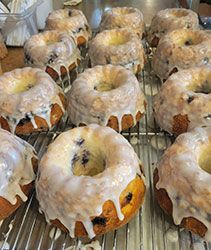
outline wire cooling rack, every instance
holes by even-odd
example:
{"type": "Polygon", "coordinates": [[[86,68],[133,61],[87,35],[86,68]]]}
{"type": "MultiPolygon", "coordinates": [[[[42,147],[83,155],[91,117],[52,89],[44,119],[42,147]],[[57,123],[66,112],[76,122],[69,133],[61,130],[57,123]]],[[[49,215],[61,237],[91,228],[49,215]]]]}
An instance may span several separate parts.
{"type": "MultiPolygon", "coordinates": [[[[148,103],[146,115],[142,119],[135,127],[122,133],[134,148],[142,162],[145,170],[147,190],[144,204],[137,214],[128,224],[121,228],[96,238],[103,250],[136,250],[140,249],[147,250],[155,249],[162,250],[211,250],[211,243],[207,243],[187,231],[175,226],[170,219],[165,216],[154,199],[153,184],[153,171],[158,160],[165,150],[175,139],[168,134],[159,130],[154,121],[152,114],[153,97],[158,91],[160,87],[160,82],[152,73],[150,61],[151,61],[150,49],[144,44],[148,60],[143,72],[137,76],[141,86],[146,96],[148,103]]],[[[72,239],[66,234],[46,223],[44,216],[38,212],[38,203],[35,196],[35,192],[33,191],[28,201],[21,206],[14,214],[0,223],[0,250],[12,249],[23,250],[27,249],[34,250],[39,249],[43,250],[54,249],[58,250],[62,249],[67,250],[80,249],[81,246],[90,242],[90,240],[77,238],[72,239]]],[[[72,126],[66,115],[55,128],[51,131],[32,134],[23,138],[34,146],[40,159],[46,150],[47,147],[55,138],[59,134],[63,131],[70,129],[72,126]]],[[[84,59],[77,71],[82,72],[89,64],[89,59],[84,49],[83,52],[84,59]]],[[[77,74],[76,72],[72,72],[70,79],[73,81],[77,74]]],[[[68,85],[64,84],[67,90],[68,85]]]]}

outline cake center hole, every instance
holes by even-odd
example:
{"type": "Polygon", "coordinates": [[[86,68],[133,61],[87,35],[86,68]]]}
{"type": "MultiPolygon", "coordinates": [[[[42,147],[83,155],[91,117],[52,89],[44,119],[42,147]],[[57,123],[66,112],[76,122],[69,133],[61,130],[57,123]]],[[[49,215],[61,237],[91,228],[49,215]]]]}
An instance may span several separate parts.
{"type": "Polygon", "coordinates": [[[94,90],[96,90],[100,92],[109,91],[116,88],[115,87],[112,83],[104,82],[103,80],[102,82],[98,82],[100,83],[94,85],[94,90]]]}
{"type": "Polygon", "coordinates": [[[58,36],[54,36],[54,35],[50,37],[45,40],[46,45],[49,45],[54,44],[59,42],[59,40],[58,36]]]}
{"type": "Polygon", "coordinates": [[[178,10],[180,11],[176,10],[178,11],[173,11],[171,14],[172,17],[179,18],[187,16],[189,14],[185,11],[178,10]]]}
{"type": "Polygon", "coordinates": [[[82,139],[80,144],[75,144],[78,149],[73,156],[71,162],[73,174],[77,176],[82,176],[80,175],[87,176],[94,176],[98,174],[103,172],[105,170],[106,164],[105,158],[100,149],[95,145],[92,146],[91,144],[95,144],[95,142],[90,143],[92,142],[85,143],[87,142],[83,139],[82,139]]]}
{"type": "Polygon", "coordinates": [[[201,43],[202,43],[203,39],[203,35],[201,33],[197,33],[197,31],[196,31],[185,29],[181,30],[174,30],[176,31],[172,32],[172,36],[175,41],[176,45],[180,47],[184,47],[195,46],[201,43]]]}
{"type": "Polygon", "coordinates": [[[128,39],[127,41],[126,37],[119,35],[115,36],[117,35],[113,35],[113,37],[112,35],[108,41],[108,45],[110,45],[117,46],[122,45],[126,43],[127,43],[128,39]]]}
{"type": "Polygon", "coordinates": [[[30,89],[36,85],[36,82],[34,77],[30,77],[30,76],[28,77],[24,77],[19,80],[16,80],[12,82],[11,83],[8,87],[8,89],[7,89],[9,94],[16,94],[24,92],[30,89]]]}
{"type": "Polygon", "coordinates": [[[191,46],[200,44],[202,42],[202,38],[198,35],[191,34],[189,35],[183,40],[184,42],[184,44],[182,45],[187,46],[191,46]]]}
{"type": "Polygon", "coordinates": [[[193,45],[193,43],[192,39],[189,39],[185,41],[185,45],[188,46],[193,45]]]}
{"type": "Polygon", "coordinates": [[[204,81],[201,85],[194,86],[196,85],[192,85],[187,89],[189,89],[196,93],[209,94],[211,93],[211,82],[210,82],[208,80],[204,81]]]}
{"type": "Polygon", "coordinates": [[[207,147],[207,145],[202,147],[200,156],[198,162],[199,165],[201,169],[202,169],[208,173],[211,174],[211,141],[207,147]]]}
{"type": "Polygon", "coordinates": [[[125,15],[130,14],[135,12],[135,10],[133,9],[122,8],[119,10],[115,12],[120,15],[125,15]]]}

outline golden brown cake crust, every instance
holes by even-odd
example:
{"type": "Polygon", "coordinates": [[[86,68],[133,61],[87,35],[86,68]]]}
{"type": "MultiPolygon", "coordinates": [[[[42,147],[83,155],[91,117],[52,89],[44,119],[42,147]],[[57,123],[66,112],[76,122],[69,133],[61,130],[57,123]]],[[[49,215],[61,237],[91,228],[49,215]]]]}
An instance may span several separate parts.
{"type": "MultiPolygon", "coordinates": [[[[122,131],[126,130],[136,125],[136,123],[135,125],[133,119],[132,115],[124,115],[122,118],[122,122],[121,127],[122,125],[122,131]]],[[[119,131],[119,128],[118,121],[117,117],[113,116],[111,116],[108,121],[107,125],[106,126],[110,127],[115,130],[118,131],[119,131]]],[[[142,118],[144,114],[142,114],[139,110],[136,115],[136,122],[137,122],[142,118]]],[[[86,126],[86,124],[80,123],[79,126],[86,126]]]]}
{"type": "MultiPolygon", "coordinates": [[[[134,126],[135,126],[132,115],[124,115],[122,118],[121,127],[122,125],[122,130],[126,130],[134,126]]],[[[117,131],[119,131],[118,119],[114,116],[111,116],[108,121],[107,126],[111,127],[112,128],[117,131]]],[[[138,113],[137,111],[136,118],[136,122],[138,122],[144,114],[141,114],[140,110],[138,113]]]]}
{"type": "MultiPolygon", "coordinates": [[[[172,203],[170,199],[166,190],[164,189],[158,189],[157,190],[156,185],[159,180],[158,169],[155,169],[153,178],[154,180],[154,187],[155,197],[158,202],[158,203],[163,210],[166,214],[172,217],[172,213],[173,209],[172,203]]],[[[180,226],[194,233],[200,235],[198,236],[204,237],[207,231],[207,227],[201,222],[195,218],[191,217],[187,217],[182,219],[180,226]]]]}
{"type": "Polygon", "coordinates": [[[0,35],[0,59],[3,59],[7,56],[8,52],[8,51],[5,44],[2,39],[1,34],[0,35]]]}
{"type": "Polygon", "coordinates": [[[189,115],[184,115],[178,114],[173,117],[173,125],[172,130],[173,134],[177,135],[187,132],[189,123],[188,116],[189,115]]]}
{"type": "Polygon", "coordinates": [[[150,44],[151,47],[157,47],[160,39],[156,36],[155,35],[150,44]]]}
{"type": "MultiPolygon", "coordinates": [[[[12,205],[9,201],[2,197],[0,197],[0,221],[3,220],[13,213],[23,202],[19,196],[17,196],[17,201],[15,205],[12,205]]],[[[33,186],[33,182],[30,183],[26,185],[22,186],[21,185],[21,189],[26,196],[28,196],[30,192],[31,191],[33,186]]],[[[34,158],[31,159],[34,171],[36,172],[38,166],[38,162],[36,158],[32,157],[34,158]]]]}
{"type": "MultiPolygon", "coordinates": [[[[129,183],[125,190],[121,193],[120,198],[121,209],[124,216],[124,220],[120,221],[118,218],[115,207],[112,201],[106,201],[103,206],[103,211],[101,215],[96,217],[91,218],[94,227],[94,231],[96,235],[100,235],[117,228],[122,226],[128,222],[135,214],[141,206],[143,202],[145,191],[145,186],[143,181],[140,176],[138,176],[129,183]]],[[[80,222],[76,222],[75,232],[75,236],[80,237],[87,236],[87,233],[82,223],[80,222]]],[[[61,223],[59,220],[55,220],[51,223],[67,233],[67,229],[61,223]]]]}
{"type": "MultiPolygon", "coordinates": [[[[141,72],[142,68],[141,64],[138,64],[137,67],[136,73],[135,71],[134,74],[137,74],[141,72]]],[[[145,54],[144,57],[144,66],[147,62],[147,60],[145,54]]]]}
{"type": "Polygon", "coordinates": [[[80,37],[77,37],[77,42],[78,46],[80,46],[86,44],[87,42],[86,38],[82,36],[78,36],[80,37]]]}
{"type": "MultiPolygon", "coordinates": [[[[31,121],[27,121],[22,123],[22,121],[20,121],[16,127],[15,133],[18,135],[30,134],[31,133],[37,131],[44,131],[48,130],[48,125],[46,121],[46,120],[38,116],[35,116],[34,119],[36,123],[37,127],[35,129],[31,121]]],[[[56,103],[55,105],[54,103],[51,109],[51,116],[50,120],[53,127],[56,123],[58,123],[62,116],[63,116],[63,112],[60,106],[56,103]]],[[[10,129],[7,120],[1,116],[0,119],[0,124],[3,129],[10,131],[10,129]]],[[[60,93],[59,96],[64,108],[66,107],[66,100],[63,94],[60,93]]]]}
{"type": "MultiPolygon", "coordinates": [[[[68,67],[69,71],[68,73],[66,69],[64,66],[61,66],[60,68],[61,78],[65,77],[67,74],[77,67],[78,66],[74,63],[73,63],[68,67]]],[[[47,66],[45,72],[49,74],[55,82],[56,81],[59,79],[59,75],[58,74],[54,69],[49,66],[47,66]]],[[[78,60],[77,58],[77,64],[81,63],[80,62],[79,58],[78,60]]]]}
{"type": "Polygon", "coordinates": [[[0,75],[4,74],[3,73],[1,63],[0,61],[0,75]]]}

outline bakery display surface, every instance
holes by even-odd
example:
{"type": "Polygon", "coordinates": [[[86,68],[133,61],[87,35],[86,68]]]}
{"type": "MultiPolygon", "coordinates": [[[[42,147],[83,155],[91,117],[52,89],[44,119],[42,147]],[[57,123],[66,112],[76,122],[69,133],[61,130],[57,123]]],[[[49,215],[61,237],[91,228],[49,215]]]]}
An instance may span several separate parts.
{"type": "MultiPolygon", "coordinates": [[[[17,211],[11,216],[0,222],[0,250],[11,249],[63,249],[67,250],[72,249],[85,249],[89,247],[98,250],[103,249],[108,250],[112,249],[119,250],[127,249],[132,250],[140,249],[177,250],[198,249],[207,250],[211,250],[211,244],[200,237],[188,231],[174,225],[173,221],[169,219],[158,205],[157,201],[154,199],[153,174],[156,164],[163,154],[165,149],[173,142],[175,138],[169,134],[159,129],[153,118],[153,97],[161,89],[161,83],[152,71],[152,67],[151,63],[152,57],[151,51],[147,44],[143,41],[146,58],[145,68],[136,76],[147,100],[147,106],[145,115],[135,126],[120,133],[129,141],[143,164],[145,176],[145,180],[146,188],[144,202],[141,208],[134,217],[128,223],[116,230],[110,231],[105,234],[96,236],[91,240],[86,237],[77,237],[73,238],[69,237],[69,233],[65,233],[60,229],[65,229],[59,224],[55,224],[61,228],[58,228],[46,223],[44,214],[38,212],[39,207],[35,190],[30,196],[27,202],[21,205],[17,211]]],[[[103,11],[107,10],[111,7],[121,6],[125,5],[139,8],[144,15],[144,21],[149,24],[152,16],[160,10],[169,7],[175,7],[175,2],[170,0],[146,1],[131,0],[123,1],[92,1],[84,0],[77,8],[82,9],[92,27],[97,27],[93,24],[99,24],[103,11]]],[[[22,136],[22,138],[34,146],[40,159],[45,155],[48,145],[57,141],[73,126],[66,114],[50,131],[36,132],[29,135],[22,136]]],[[[9,56],[4,59],[2,65],[3,71],[23,66],[23,49],[9,49],[9,56]],[[12,60],[8,64],[8,57],[12,60]],[[19,63],[15,60],[18,56],[19,63]],[[16,56],[11,57],[11,53],[16,56]]],[[[81,49],[83,57],[77,71],[73,70],[70,74],[70,83],[74,81],[78,73],[83,72],[86,68],[90,66],[86,48],[81,49]]],[[[92,227],[103,228],[110,225],[104,217],[96,216],[92,223],[92,227]]],[[[123,196],[130,206],[133,196],[129,193],[123,196]]],[[[63,203],[60,202],[61,197],[57,196],[55,201],[62,212],[63,203]]],[[[58,153],[60,157],[64,152],[64,147],[58,147],[58,153]]],[[[101,150],[97,141],[94,145],[97,150],[101,150]]],[[[78,158],[87,161],[87,156],[78,158]]],[[[81,200],[83,193],[77,197],[81,200]]],[[[115,148],[110,147],[111,153],[115,148]]],[[[57,175],[55,175],[55,184],[57,180],[57,175]]],[[[84,189],[83,183],[80,189],[84,189]]],[[[83,143],[83,139],[79,144],[83,143]]],[[[78,162],[76,159],[76,167],[78,162]]]]}
{"type": "Polygon", "coordinates": [[[8,53],[8,51],[5,44],[3,40],[3,38],[0,32],[0,60],[4,59],[7,55],[8,53]]]}

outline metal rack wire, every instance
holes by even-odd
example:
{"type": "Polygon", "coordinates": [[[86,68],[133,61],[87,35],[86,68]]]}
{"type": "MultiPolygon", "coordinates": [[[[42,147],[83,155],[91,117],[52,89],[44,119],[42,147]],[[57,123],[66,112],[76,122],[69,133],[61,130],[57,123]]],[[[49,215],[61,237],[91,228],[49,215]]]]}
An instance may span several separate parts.
{"type": "MultiPolygon", "coordinates": [[[[159,130],[156,125],[152,117],[152,113],[153,95],[160,89],[160,82],[152,73],[150,64],[151,56],[147,47],[145,46],[148,58],[148,62],[144,70],[138,77],[140,84],[144,91],[148,101],[147,111],[145,117],[133,128],[122,133],[129,141],[136,151],[144,166],[146,178],[147,190],[144,205],[132,220],[125,226],[117,230],[96,238],[99,242],[103,250],[109,250],[113,249],[118,250],[134,250],[138,249],[149,250],[153,249],[166,250],[199,250],[211,250],[211,243],[207,243],[188,232],[173,225],[172,221],[164,215],[154,199],[153,186],[153,172],[156,163],[162,154],[165,148],[170,145],[174,138],[166,133],[159,130]]],[[[33,191],[28,201],[21,206],[14,214],[0,223],[0,250],[13,249],[21,250],[28,249],[64,249],[68,250],[75,249],[79,249],[80,242],[87,243],[91,241],[87,239],[72,239],[66,234],[46,223],[44,216],[38,212],[38,203],[35,196],[35,192],[33,191]]],[[[59,133],[72,127],[72,126],[66,115],[55,128],[51,131],[32,134],[24,139],[34,146],[38,153],[38,157],[41,158],[47,147],[55,138],[59,133]]],[[[89,61],[85,52],[84,54],[85,58],[79,70],[80,73],[84,68],[88,66],[89,61]]],[[[76,75],[76,73],[75,76],[70,77],[72,82],[76,75]]]]}

